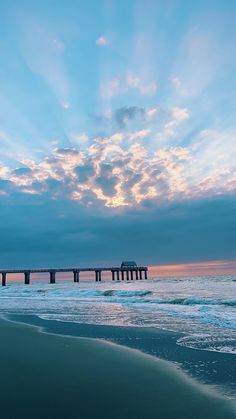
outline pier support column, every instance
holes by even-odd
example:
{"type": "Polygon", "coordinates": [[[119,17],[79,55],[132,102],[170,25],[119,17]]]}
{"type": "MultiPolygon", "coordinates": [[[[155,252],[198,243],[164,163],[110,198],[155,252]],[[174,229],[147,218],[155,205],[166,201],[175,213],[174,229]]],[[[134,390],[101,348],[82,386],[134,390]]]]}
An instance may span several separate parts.
{"type": "Polygon", "coordinates": [[[138,272],[137,268],[135,272],[136,276],[136,280],[138,280],[139,279],[138,272]]]}
{"type": "Polygon", "coordinates": [[[25,273],[24,271],[24,283],[28,285],[29,283],[30,285],[30,272],[26,271],[25,273]]]}
{"type": "Polygon", "coordinates": [[[133,270],[130,271],[131,276],[131,280],[133,280],[133,270]]]}
{"type": "Polygon", "coordinates": [[[6,272],[2,272],[2,286],[6,286],[6,276],[7,276],[6,272]]]}
{"type": "Polygon", "coordinates": [[[120,279],[120,271],[118,270],[116,271],[117,275],[117,281],[121,280],[120,279]]]}
{"type": "Polygon", "coordinates": [[[124,272],[125,271],[121,270],[121,276],[122,282],[124,279],[124,272]]]}
{"type": "Polygon", "coordinates": [[[144,272],[145,274],[145,280],[149,279],[148,278],[147,274],[147,270],[146,268],[144,272]]]}
{"type": "Polygon", "coordinates": [[[126,274],[126,278],[128,282],[129,280],[129,271],[127,269],[126,274]]]}
{"type": "Polygon", "coordinates": [[[143,279],[142,276],[142,270],[140,268],[139,273],[139,279],[142,280],[143,279]]]}
{"type": "Polygon", "coordinates": [[[115,271],[112,271],[112,281],[116,280],[115,279],[115,271]]]}
{"type": "Polygon", "coordinates": [[[97,283],[99,279],[99,271],[96,270],[95,273],[95,279],[97,283]]]}
{"type": "Polygon", "coordinates": [[[54,271],[50,271],[50,283],[53,284],[56,282],[56,272],[54,271]]]}
{"type": "Polygon", "coordinates": [[[98,274],[98,279],[100,283],[101,281],[101,271],[99,271],[98,274]]]}
{"type": "Polygon", "coordinates": [[[80,272],[76,270],[73,271],[74,281],[75,283],[79,282],[79,274],[80,272]]]}

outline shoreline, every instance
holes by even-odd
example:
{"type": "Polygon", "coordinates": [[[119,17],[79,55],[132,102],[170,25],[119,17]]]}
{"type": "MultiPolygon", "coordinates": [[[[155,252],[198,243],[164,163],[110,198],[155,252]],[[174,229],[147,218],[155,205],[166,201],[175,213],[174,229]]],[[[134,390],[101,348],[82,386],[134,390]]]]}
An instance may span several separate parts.
{"type": "Polygon", "coordinates": [[[1,379],[0,383],[1,399],[1,412],[4,419],[33,419],[57,417],[59,419],[77,418],[86,419],[94,418],[133,419],[154,419],[158,418],[173,419],[179,417],[183,419],[199,419],[206,416],[216,419],[234,419],[236,410],[234,405],[208,386],[203,386],[189,377],[170,363],[145,354],[140,351],[96,339],[86,338],[77,338],[50,333],[37,329],[33,325],[20,323],[12,320],[0,319],[0,329],[2,340],[0,348],[0,355],[4,361],[1,367],[1,379]]]}
{"type": "Polygon", "coordinates": [[[97,340],[104,340],[126,348],[135,349],[143,353],[171,363],[176,367],[201,384],[209,386],[230,399],[236,400],[236,366],[234,354],[222,353],[185,347],[177,344],[177,340],[183,335],[181,333],[165,331],[161,329],[134,327],[99,325],[85,324],[52,320],[45,320],[35,315],[11,315],[5,317],[11,321],[38,327],[43,332],[63,336],[67,336],[85,338],[91,338],[97,340]]]}

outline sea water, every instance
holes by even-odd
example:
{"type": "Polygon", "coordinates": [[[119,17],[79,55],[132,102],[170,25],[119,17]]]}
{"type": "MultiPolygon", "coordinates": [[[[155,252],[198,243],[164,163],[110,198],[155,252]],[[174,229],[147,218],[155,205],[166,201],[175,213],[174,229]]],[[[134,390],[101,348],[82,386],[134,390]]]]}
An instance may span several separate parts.
{"type": "Polygon", "coordinates": [[[10,283],[5,287],[0,288],[0,313],[29,314],[35,314],[45,319],[83,323],[128,326],[154,327],[183,333],[177,344],[204,350],[204,349],[222,352],[236,353],[236,276],[203,276],[199,277],[182,277],[160,278],[138,281],[115,281],[105,280],[99,284],[92,280],[82,280],[78,283],[73,283],[71,278],[54,284],[43,282],[32,281],[30,285],[25,285],[21,283],[10,283]]]}

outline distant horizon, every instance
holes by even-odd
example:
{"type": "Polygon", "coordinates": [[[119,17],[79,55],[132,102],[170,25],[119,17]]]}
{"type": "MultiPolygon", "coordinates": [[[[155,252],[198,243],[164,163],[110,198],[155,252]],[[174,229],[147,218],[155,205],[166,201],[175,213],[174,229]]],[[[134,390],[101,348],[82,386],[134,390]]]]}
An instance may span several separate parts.
{"type": "MultiPolygon", "coordinates": [[[[211,261],[207,262],[171,264],[167,265],[151,265],[139,264],[139,266],[148,266],[148,278],[151,279],[157,277],[175,277],[198,276],[219,276],[236,275],[236,260],[226,261],[219,261],[211,261]]],[[[30,267],[32,266],[13,267],[0,267],[0,270],[9,269],[39,269],[47,269],[59,268],[57,269],[70,268],[103,267],[108,267],[108,265],[89,265],[76,264],[72,265],[62,266],[57,265],[30,267]]],[[[16,274],[9,273],[8,276],[8,281],[13,282],[23,281],[22,273],[16,274]]],[[[31,280],[46,280],[48,275],[47,273],[31,273],[31,280]]],[[[73,274],[67,273],[63,273],[57,272],[57,278],[61,280],[68,280],[71,275],[71,279],[73,274]]],[[[91,272],[81,272],[80,280],[86,279],[90,279],[95,275],[91,272]]],[[[102,277],[103,279],[107,279],[111,277],[111,272],[103,272],[102,277]]],[[[109,267],[119,267],[119,264],[114,264],[109,267]]]]}

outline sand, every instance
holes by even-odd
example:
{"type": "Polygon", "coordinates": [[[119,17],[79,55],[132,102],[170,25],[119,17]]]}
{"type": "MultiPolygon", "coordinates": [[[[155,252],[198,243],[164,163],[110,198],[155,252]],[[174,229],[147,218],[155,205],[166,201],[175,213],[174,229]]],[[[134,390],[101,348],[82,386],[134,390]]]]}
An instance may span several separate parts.
{"type": "Polygon", "coordinates": [[[82,337],[86,337],[105,340],[127,347],[139,350],[143,352],[159,358],[173,362],[189,375],[201,382],[215,387],[222,393],[228,397],[236,399],[236,369],[235,354],[190,348],[178,345],[178,339],[184,336],[180,333],[167,331],[156,328],[121,326],[87,324],[52,320],[45,320],[35,315],[8,315],[8,318],[25,323],[41,327],[47,332],[52,333],[82,337]]]}
{"type": "Polygon", "coordinates": [[[70,419],[77,418],[83,419],[98,418],[104,419],[109,418],[115,419],[184,418],[198,419],[203,418],[226,419],[235,418],[236,413],[232,404],[205,386],[200,385],[177,369],[170,363],[145,354],[137,350],[131,349],[96,339],[67,337],[53,334],[43,333],[38,328],[11,322],[4,320],[0,320],[0,337],[1,341],[0,350],[1,363],[0,400],[1,418],[6,419],[34,419],[43,418],[47,419],[62,418],[70,419]]]}

